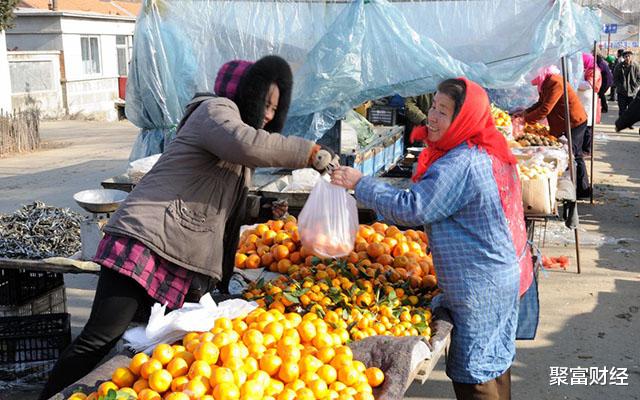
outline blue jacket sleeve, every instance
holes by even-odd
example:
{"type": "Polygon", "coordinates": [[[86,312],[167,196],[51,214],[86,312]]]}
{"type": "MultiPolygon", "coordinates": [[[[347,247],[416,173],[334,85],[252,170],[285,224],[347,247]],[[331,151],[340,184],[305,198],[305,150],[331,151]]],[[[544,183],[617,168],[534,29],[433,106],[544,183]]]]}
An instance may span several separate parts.
{"type": "Polygon", "coordinates": [[[399,189],[370,177],[363,177],[356,186],[355,195],[361,203],[373,209],[387,221],[391,223],[406,226],[415,226],[429,224],[442,220],[454,214],[472,200],[477,195],[477,189],[470,184],[470,163],[467,157],[452,157],[447,159],[443,158],[434,163],[421,180],[406,190],[399,189]]]}

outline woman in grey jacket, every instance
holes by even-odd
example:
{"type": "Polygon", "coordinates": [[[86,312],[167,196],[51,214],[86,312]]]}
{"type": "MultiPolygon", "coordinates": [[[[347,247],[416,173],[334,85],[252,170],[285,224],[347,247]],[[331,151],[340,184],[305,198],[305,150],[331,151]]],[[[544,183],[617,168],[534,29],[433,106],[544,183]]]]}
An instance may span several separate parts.
{"type": "Polygon", "coordinates": [[[138,310],[148,313],[153,302],[159,302],[173,309],[181,307],[186,298],[197,301],[201,295],[217,287],[225,292],[233,269],[233,258],[246,205],[246,198],[253,169],[257,167],[277,167],[300,168],[310,166],[322,172],[338,163],[332,151],[299,137],[285,137],[277,133],[284,125],[291,95],[292,75],[288,62],[276,56],[267,56],[254,63],[240,60],[231,61],[222,66],[216,77],[215,96],[201,97],[187,111],[174,140],[152,169],[144,177],[109,221],[94,260],[102,266],[90,317],[82,332],[58,360],[40,397],[46,399],[91,371],[119,340],[138,310]]]}

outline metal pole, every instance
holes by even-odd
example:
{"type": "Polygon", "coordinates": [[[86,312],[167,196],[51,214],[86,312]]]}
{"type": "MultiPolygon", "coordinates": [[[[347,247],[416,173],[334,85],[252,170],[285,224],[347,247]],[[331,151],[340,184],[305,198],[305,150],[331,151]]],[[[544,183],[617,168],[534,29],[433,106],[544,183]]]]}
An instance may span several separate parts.
{"type": "Polygon", "coordinates": [[[608,36],[607,45],[607,56],[609,56],[610,52],[610,39],[611,35],[609,32],[608,36]]]}
{"type": "Polygon", "coordinates": [[[565,109],[565,134],[568,140],[569,163],[570,169],[570,176],[575,189],[576,185],[575,172],[574,159],[573,146],[573,142],[571,134],[571,128],[569,108],[568,93],[568,87],[567,89],[568,79],[566,63],[566,58],[562,56],[561,60],[563,83],[563,97],[565,109]]]}
{"type": "Polygon", "coordinates": [[[593,204],[593,200],[594,162],[594,153],[595,131],[596,109],[597,111],[596,90],[595,85],[596,79],[596,75],[595,71],[597,67],[597,41],[594,40],[593,54],[594,60],[594,72],[592,78],[592,98],[591,133],[590,156],[590,204],[593,204]]]}
{"type": "MultiPolygon", "coordinates": [[[[563,91],[565,110],[565,131],[568,141],[569,160],[571,180],[574,186],[574,192],[575,194],[576,183],[573,147],[573,142],[571,132],[570,114],[568,96],[568,76],[566,62],[564,55],[561,59],[563,82],[563,91]]],[[[576,227],[574,230],[576,250],[577,270],[579,274],[581,273],[579,239],[579,233],[576,227]]],[[[577,210],[577,202],[576,204],[576,212],[577,210]]]]}

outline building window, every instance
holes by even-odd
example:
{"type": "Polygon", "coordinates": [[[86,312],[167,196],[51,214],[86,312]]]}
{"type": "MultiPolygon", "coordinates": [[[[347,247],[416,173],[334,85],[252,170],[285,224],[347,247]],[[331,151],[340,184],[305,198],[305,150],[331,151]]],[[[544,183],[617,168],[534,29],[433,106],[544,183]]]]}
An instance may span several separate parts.
{"type": "Polygon", "coordinates": [[[133,37],[129,35],[117,35],[116,38],[117,60],[118,62],[118,76],[127,76],[129,69],[129,63],[131,59],[133,37]]]}
{"type": "Polygon", "coordinates": [[[81,37],[82,62],[84,74],[99,74],[101,71],[101,65],[99,45],[98,37],[81,37]]]}

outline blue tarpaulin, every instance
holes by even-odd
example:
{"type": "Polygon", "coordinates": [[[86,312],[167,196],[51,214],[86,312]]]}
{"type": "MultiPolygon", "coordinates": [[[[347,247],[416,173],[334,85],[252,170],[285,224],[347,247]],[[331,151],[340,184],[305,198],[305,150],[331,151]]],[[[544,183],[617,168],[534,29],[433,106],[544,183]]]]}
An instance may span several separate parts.
{"type": "Polygon", "coordinates": [[[146,0],[136,24],[133,55],[127,89],[126,117],[142,129],[132,152],[132,160],[158,152],[171,140],[186,104],[196,91],[211,91],[217,70],[224,62],[234,59],[255,60],[267,54],[278,54],[290,62],[294,71],[294,91],[285,133],[316,140],[350,109],[366,100],[397,94],[408,96],[433,91],[442,79],[463,75],[491,89],[492,98],[507,109],[514,105],[506,103],[512,96],[502,90],[523,87],[524,93],[532,94],[527,81],[539,66],[558,62],[561,56],[568,55],[579,61],[578,51],[588,51],[599,34],[600,24],[595,13],[568,0],[393,1],[381,0],[328,1],[298,0],[247,1],[239,0],[200,0],[173,2],[166,0],[146,0]]]}

